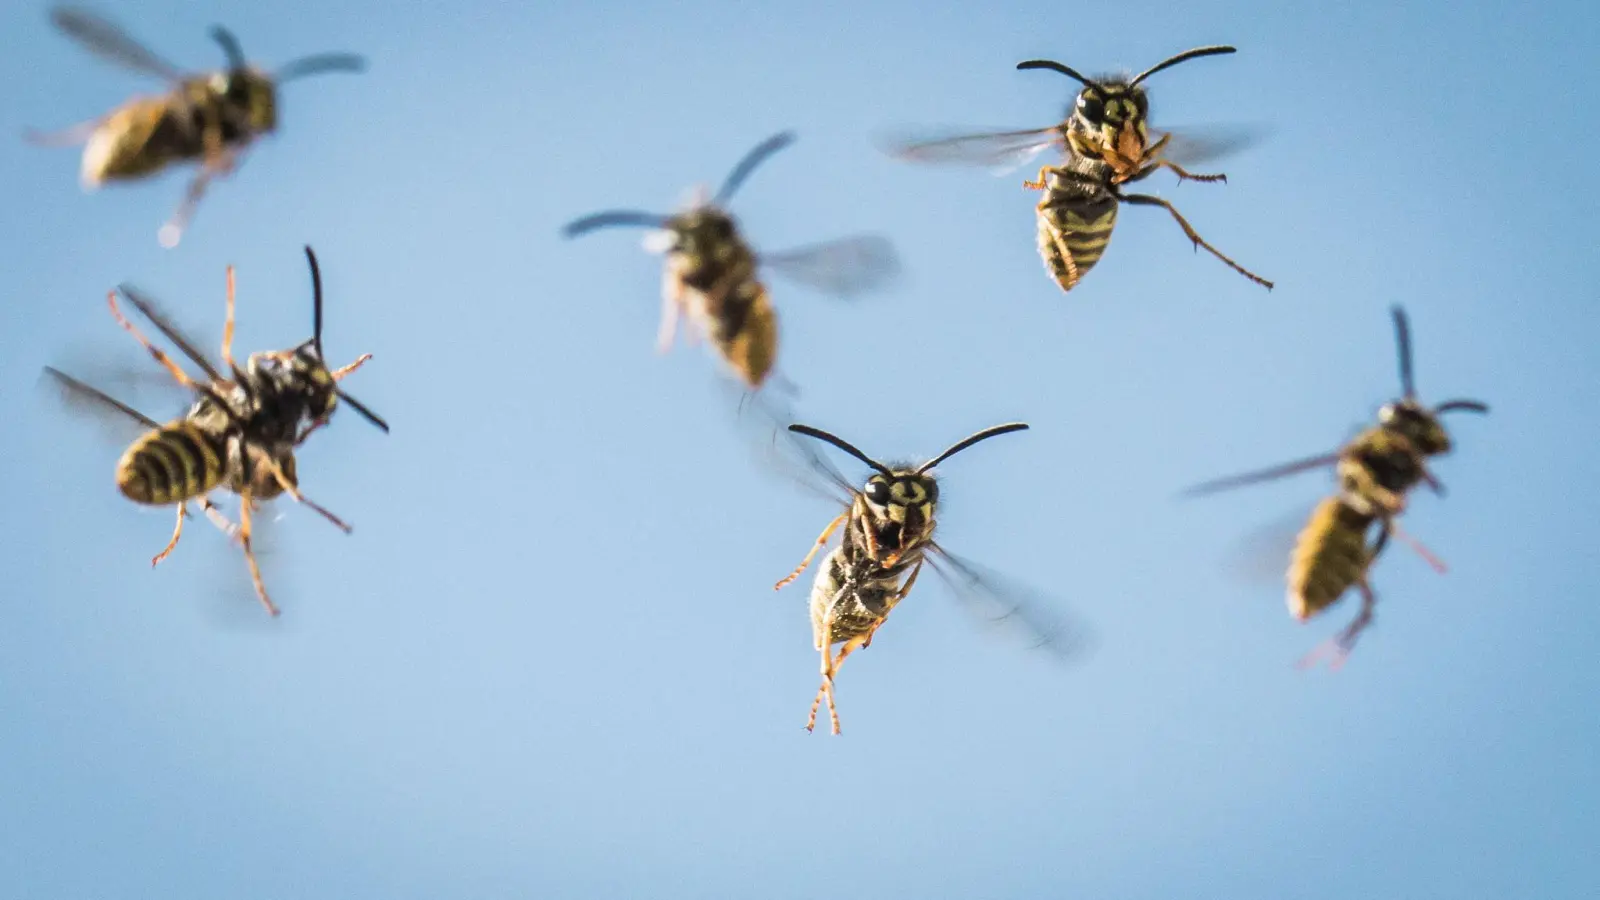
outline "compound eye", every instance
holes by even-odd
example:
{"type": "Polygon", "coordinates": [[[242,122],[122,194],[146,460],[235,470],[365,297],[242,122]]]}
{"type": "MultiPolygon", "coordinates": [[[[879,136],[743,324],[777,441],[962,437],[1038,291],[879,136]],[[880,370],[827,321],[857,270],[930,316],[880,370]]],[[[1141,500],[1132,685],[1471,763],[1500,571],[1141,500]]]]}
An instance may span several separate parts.
{"type": "Polygon", "coordinates": [[[924,488],[926,492],[926,502],[931,503],[936,503],[939,498],[939,487],[936,481],[929,480],[924,482],[924,488]]]}
{"type": "Polygon", "coordinates": [[[1079,94],[1077,100],[1077,111],[1079,115],[1092,124],[1100,124],[1104,118],[1104,100],[1098,95],[1086,91],[1079,94]]]}
{"type": "Polygon", "coordinates": [[[867,484],[864,492],[868,500],[877,505],[886,505],[890,501],[891,491],[889,484],[883,481],[872,481],[867,484]]]}
{"type": "Polygon", "coordinates": [[[1149,107],[1147,96],[1141,91],[1137,91],[1132,94],[1132,98],[1136,109],[1139,116],[1143,117],[1147,115],[1149,107]]]}

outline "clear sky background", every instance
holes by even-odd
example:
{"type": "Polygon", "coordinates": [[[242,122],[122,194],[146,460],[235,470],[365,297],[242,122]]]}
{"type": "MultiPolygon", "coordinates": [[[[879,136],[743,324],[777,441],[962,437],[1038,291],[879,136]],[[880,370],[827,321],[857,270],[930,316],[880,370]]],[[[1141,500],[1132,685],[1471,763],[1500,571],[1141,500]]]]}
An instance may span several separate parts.
{"type": "MultiPolygon", "coordinates": [[[[282,91],[282,130],[211,194],[178,250],[155,243],[188,173],[84,195],[75,151],[27,147],[15,135],[83,120],[154,84],[98,62],[52,31],[41,3],[0,6],[0,180],[0,420],[7,422],[0,511],[0,896],[23,898],[854,897],[982,898],[1574,898],[1600,895],[1600,676],[1599,465],[1594,54],[1600,17],[1593,4],[989,3],[953,13],[936,4],[187,3],[141,0],[99,7],[182,66],[218,64],[205,27],[224,22],[267,64],[326,49],[366,53],[370,72],[304,80],[282,91]],[[1097,652],[1069,668],[983,628],[928,579],[840,678],[842,738],[800,729],[817,681],[802,586],[771,592],[836,510],[755,467],[703,347],[655,355],[660,264],[622,230],[562,242],[564,221],[609,206],[672,210],[693,183],[718,181],[749,146],[785,127],[800,139],[750,180],[733,205],[754,244],[772,250],[862,231],[891,235],[907,266],[895,291],[849,304],[773,281],[801,417],[884,457],[925,457],[976,428],[1021,417],[1034,429],[975,449],[944,466],[943,543],[1040,590],[1095,629],[1097,652]],[[335,361],[376,354],[347,387],[394,424],[387,438],[346,411],[300,455],[303,488],[356,526],[344,537],[309,511],[280,504],[265,557],[281,620],[257,609],[237,553],[203,523],[152,573],[170,517],[123,501],[111,481],[120,442],[37,387],[46,363],[98,378],[124,364],[151,370],[104,310],[104,292],[124,279],[147,289],[210,344],[220,331],[225,264],[238,265],[241,350],[291,346],[310,330],[303,243],[319,250],[329,291],[327,349],[335,361]],[[1225,187],[1150,179],[1216,245],[1279,284],[1270,294],[1192,250],[1163,212],[1125,208],[1106,259],[1068,296],[1049,282],[1034,248],[1033,196],[1012,175],[908,166],[880,155],[872,139],[901,126],[1043,127],[1058,118],[1075,84],[1014,63],[1049,56],[1087,72],[1136,71],[1189,46],[1225,42],[1240,53],[1181,65],[1150,82],[1156,125],[1256,124],[1265,139],[1225,161],[1225,187]],[[1450,495],[1419,494],[1406,525],[1453,565],[1443,578],[1400,547],[1378,565],[1379,618],[1343,672],[1296,672],[1291,664],[1354,614],[1354,598],[1307,626],[1289,619],[1279,574],[1249,575],[1250,561],[1330,486],[1320,474],[1196,502],[1174,499],[1191,482],[1333,448],[1399,390],[1387,309],[1398,301],[1411,312],[1423,398],[1483,397],[1493,414],[1452,418],[1457,451],[1435,465],[1450,495]]],[[[160,418],[182,410],[183,396],[146,383],[126,395],[160,418]]]]}

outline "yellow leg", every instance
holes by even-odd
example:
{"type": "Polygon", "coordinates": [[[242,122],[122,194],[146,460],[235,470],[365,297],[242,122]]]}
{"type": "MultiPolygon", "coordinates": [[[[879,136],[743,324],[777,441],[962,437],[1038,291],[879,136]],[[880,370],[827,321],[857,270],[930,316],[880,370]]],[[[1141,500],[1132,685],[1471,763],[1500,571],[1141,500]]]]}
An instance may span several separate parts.
{"type": "Polygon", "coordinates": [[[235,368],[234,360],[231,351],[231,347],[234,334],[236,299],[234,266],[228,265],[226,269],[226,289],[225,320],[223,330],[221,354],[223,362],[230,372],[235,368]]]}
{"type": "Polygon", "coordinates": [[[1440,574],[1448,574],[1448,566],[1421,542],[1401,529],[1397,523],[1391,519],[1387,524],[1392,534],[1404,542],[1426,562],[1440,574]]]}
{"type": "Polygon", "coordinates": [[[1295,667],[1302,669],[1308,668],[1325,658],[1329,660],[1329,669],[1337,671],[1346,662],[1360,635],[1372,623],[1375,606],[1375,594],[1364,580],[1357,585],[1363,596],[1361,609],[1349,625],[1338,634],[1323,643],[1304,656],[1295,667]]]}
{"type": "Polygon", "coordinates": [[[145,348],[158,363],[165,367],[180,385],[199,390],[200,386],[195,382],[166,354],[150,342],[121,312],[116,301],[116,291],[108,292],[108,303],[115,319],[126,330],[145,348]]]}
{"type": "Polygon", "coordinates": [[[1156,161],[1155,166],[1168,168],[1176,174],[1180,180],[1193,180],[1204,183],[1227,182],[1227,177],[1225,173],[1209,174],[1193,174],[1175,163],[1164,159],[1156,161]]]}
{"type": "Polygon", "coordinates": [[[1135,205],[1151,205],[1163,207],[1172,215],[1196,248],[1203,248],[1234,270],[1252,281],[1270,289],[1274,286],[1272,282],[1265,279],[1244,268],[1202,239],[1187,221],[1169,201],[1149,195],[1128,194],[1119,196],[1120,200],[1135,205]]]}
{"type": "Polygon", "coordinates": [[[331,377],[336,381],[340,380],[353,372],[366,362],[372,358],[372,354],[368,353],[362,355],[351,363],[331,373],[331,377]]]}
{"type": "Polygon", "coordinates": [[[326,509],[303,495],[296,486],[286,475],[276,460],[264,456],[258,463],[266,466],[284,492],[288,494],[298,503],[306,505],[319,513],[344,532],[349,533],[353,530],[350,526],[326,509]]]}
{"type": "Polygon", "coordinates": [[[251,575],[253,585],[258,597],[268,614],[275,617],[279,615],[279,611],[268,595],[251,544],[252,527],[251,520],[251,500],[249,487],[247,483],[241,490],[240,525],[238,533],[251,575]]]}
{"type": "Polygon", "coordinates": [[[1051,167],[1041,167],[1038,173],[1037,180],[1033,181],[1024,180],[1023,184],[1024,188],[1030,190],[1045,190],[1047,186],[1047,174],[1051,167]]]}
{"type": "Polygon", "coordinates": [[[778,590],[792,582],[803,572],[826,543],[838,526],[847,520],[848,513],[838,516],[827,525],[811,549],[801,562],[789,575],[777,582],[774,586],[774,590],[778,590]]]}
{"type": "Polygon", "coordinates": [[[675,339],[677,324],[681,311],[684,286],[676,273],[669,268],[663,279],[663,302],[656,348],[658,353],[665,354],[670,350],[675,339]]]}
{"type": "Polygon", "coordinates": [[[180,502],[177,506],[177,513],[175,529],[169,542],[151,561],[152,568],[156,566],[164,560],[175,548],[180,539],[183,528],[184,520],[187,516],[186,503],[180,502]]]}

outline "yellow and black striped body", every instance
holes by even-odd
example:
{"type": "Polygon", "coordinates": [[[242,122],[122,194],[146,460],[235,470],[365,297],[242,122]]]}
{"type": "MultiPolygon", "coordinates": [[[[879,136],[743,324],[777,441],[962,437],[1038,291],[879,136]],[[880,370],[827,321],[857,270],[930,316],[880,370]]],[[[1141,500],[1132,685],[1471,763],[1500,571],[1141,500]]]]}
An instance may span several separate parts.
{"type": "Polygon", "coordinates": [[[204,420],[185,418],[171,422],[145,434],[127,449],[117,465],[116,482],[123,495],[137,503],[149,505],[170,505],[201,497],[226,484],[235,476],[229,465],[229,440],[226,433],[211,427],[204,420]]]}
{"type": "Polygon", "coordinates": [[[1070,291],[1101,258],[1112,235],[1118,212],[1119,200],[1106,186],[1113,170],[1106,164],[1074,156],[1064,166],[1043,168],[1039,174],[1047,192],[1037,207],[1039,250],[1049,273],[1063,291],[1070,291]]]}
{"type": "Polygon", "coordinates": [[[875,504],[866,493],[857,493],[848,514],[841,543],[827,556],[814,582],[810,598],[815,650],[868,634],[881,625],[903,594],[902,580],[921,565],[925,548],[932,537],[935,525],[933,514],[937,493],[931,476],[898,471],[893,478],[875,474],[866,487],[887,501],[875,504]]]}
{"type": "Polygon", "coordinates": [[[1287,606],[1297,620],[1306,620],[1332,605],[1351,587],[1364,583],[1374,554],[1367,537],[1370,527],[1378,517],[1362,508],[1366,504],[1359,498],[1341,494],[1321,500],[1298,537],[1291,558],[1288,574],[1287,606]]]}
{"type": "Polygon", "coordinates": [[[777,318],[764,285],[757,277],[757,257],[739,234],[731,217],[713,207],[700,207],[669,220],[668,227],[675,239],[668,257],[663,288],[668,300],[677,303],[725,361],[752,390],[760,387],[775,364],[778,343],[777,318]]]}
{"type": "Polygon", "coordinates": [[[106,181],[134,180],[159,172],[171,164],[202,159],[207,153],[242,147],[276,126],[275,87],[261,72],[207,74],[185,80],[166,95],[137,97],[107,115],[89,137],[82,157],[81,180],[85,187],[94,188],[106,181]]]}

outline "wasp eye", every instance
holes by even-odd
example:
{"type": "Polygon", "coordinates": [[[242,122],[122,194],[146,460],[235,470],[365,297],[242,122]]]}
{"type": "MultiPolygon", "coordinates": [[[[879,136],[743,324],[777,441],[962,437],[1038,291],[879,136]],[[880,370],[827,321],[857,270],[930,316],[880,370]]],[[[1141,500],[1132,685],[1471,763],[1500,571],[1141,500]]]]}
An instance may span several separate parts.
{"type": "Polygon", "coordinates": [[[1104,119],[1104,100],[1097,94],[1092,94],[1086,91],[1079,94],[1077,100],[1077,108],[1078,114],[1091,123],[1098,124],[1104,119]]]}
{"type": "Polygon", "coordinates": [[[924,487],[926,494],[926,503],[936,503],[939,497],[939,487],[937,481],[928,480],[924,482],[924,487]]]}
{"type": "Polygon", "coordinates": [[[881,481],[873,481],[868,483],[864,492],[869,501],[878,505],[885,505],[890,501],[891,491],[888,483],[881,481]]]}

